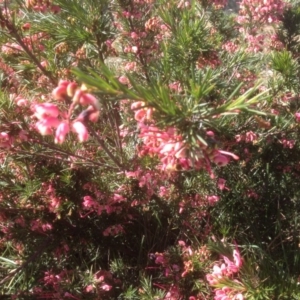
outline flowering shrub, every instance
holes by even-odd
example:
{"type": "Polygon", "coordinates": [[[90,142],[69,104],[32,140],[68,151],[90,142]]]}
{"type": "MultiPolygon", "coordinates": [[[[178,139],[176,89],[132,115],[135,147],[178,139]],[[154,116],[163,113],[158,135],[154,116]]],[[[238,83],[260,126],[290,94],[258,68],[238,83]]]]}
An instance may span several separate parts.
{"type": "Polygon", "coordinates": [[[299,299],[299,193],[298,182],[300,162],[298,139],[300,114],[299,97],[299,58],[300,14],[297,1],[241,1],[237,13],[226,10],[227,1],[174,1],[155,0],[98,1],[92,0],[14,1],[0,1],[1,48],[0,61],[1,90],[0,131],[0,200],[1,296],[10,296],[16,299],[161,299],[169,300],[299,299]]]}

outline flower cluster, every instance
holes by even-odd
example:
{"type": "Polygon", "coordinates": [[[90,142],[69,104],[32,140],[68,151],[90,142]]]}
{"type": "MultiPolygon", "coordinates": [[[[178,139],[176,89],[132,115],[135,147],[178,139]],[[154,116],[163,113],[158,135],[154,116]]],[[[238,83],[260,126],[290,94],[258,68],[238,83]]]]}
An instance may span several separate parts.
{"type": "Polygon", "coordinates": [[[89,293],[96,289],[106,292],[110,291],[112,288],[112,283],[116,283],[118,281],[115,279],[113,279],[111,272],[104,270],[98,270],[93,276],[93,283],[88,285],[85,290],[89,293]]]}
{"type": "MultiPolygon", "coordinates": [[[[191,159],[188,154],[189,150],[189,146],[185,142],[182,136],[175,128],[171,127],[164,129],[160,129],[153,125],[153,118],[152,120],[153,109],[146,107],[143,102],[134,102],[131,107],[135,112],[135,120],[137,121],[140,132],[139,136],[143,142],[143,146],[139,150],[139,155],[142,156],[146,155],[155,156],[160,159],[160,166],[161,170],[172,171],[179,170],[200,169],[204,168],[213,176],[210,164],[211,161],[219,166],[226,166],[230,161],[229,157],[238,160],[238,156],[234,155],[233,153],[207,146],[199,142],[199,147],[194,156],[197,159],[191,159]]],[[[207,131],[207,138],[214,139],[214,133],[211,131],[207,131]]]]}
{"type": "Polygon", "coordinates": [[[25,3],[26,7],[29,9],[31,9],[37,12],[45,13],[48,12],[54,13],[58,13],[62,10],[61,9],[58,5],[55,5],[51,3],[53,1],[45,0],[26,0],[25,3]]]}
{"type": "MultiPolygon", "coordinates": [[[[261,281],[265,261],[278,260],[273,262],[284,269],[279,275],[290,273],[285,270],[295,270],[292,259],[298,246],[296,239],[290,239],[300,231],[297,222],[299,191],[296,178],[300,177],[298,132],[300,120],[299,99],[299,46],[296,39],[299,29],[286,19],[285,10],[293,16],[290,22],[298,22],[298,7],[292,12],[283,0],[241,0],[239,16],[222,10],[228,0],[172,1],[138,0],[104,1],[85,0],[58,7],[53,0],[0,1],[1,51],[0,57],[1,97],[0,122],[0,249],[3,253],[0,266],[5,272],[2,279],[4,293],[16,292],[12,298],[107,299],[123,298],[130,299],[196,300],[212,298],[216,300],[240,300],[257,296],[277,299],[272,290],[276,274],[261,281]],[[214,263],[207,246],[207,240],[217,240],[222,233],[228,240],[233,233],[240,244],[261,245],[252,248],[247,256],[255,255],[256,266],[244,266],[238,248],[214,263]],[[22,271],[31,276],[15,276],[22,271]],[[75,83],[75,76],[86,85],[75,83]],[[270,259],[264,260],[264,253],[268,253],[270,259]],[[279,226],[269,226],[270,220],[279,226]],[[288,258],[282,263],[282,254],[288,258]]],[[[276,290],[287,300],[292,293],[292,285],[288,292],[278,279],[276,290]]],[[[297,273],[286,279],[294,284],[297,273]]]]}
{"type": "Polygon", "coordinates": [[[241,24],[253,22],[264,23],[275,23],[279,21],[282,16],[284,10],[286,5],[285,1],[279,0],[263,0],[265,1],[257,0],[243,0],[240,4],[240,9],[238,18],[238,22],[241,24]]]}
{"type": "Polygon", "coordinates": [[[32,108],[34,115],[38,120],[34,127],[43,135],[52,135],[55,128],[55,143],[62,144],[65,140],[67,134],[71,131],[75,132],[79,141],[82,142],[87,141],[89,136],[87,128],[85,124],[88,121],[96,122],[98,119],[100,106],[97,99],[92,95],[80,88],[77,88],[77,83],[66,81],[60,81],[58,87],[53,90],[53,96],[55,100],[62,101],[68,100],[68,96],[72,102],[68,111],[69,112],[63,111],[61,112],[57,104],[47,103],[34,104],[32,108]],[[79,104],[83,106],[89,106],[84,110],[73,120],[70,120],[72,114],[75,107],[79,104]]]}
{"type": "Polygon", "coordinates": [[[225,7],[228,3],[228,0],[211,0],[211,1],[217,8],[221,8],[225,7]]]}
{"type": "Polygon", "coordinates": [[[234,280],[234,275],[238,273],[242,266],[242,259],[239,252],[237,248],[233,252],[233,261],[224,255],[223,258],[224,263],[220,264],[215,264],[213,267],[213,271],[211,274],[207,274],[206,278],[211,286],[217,287],[214,289],[215,295],[214,300],[244,300],[243,292],[245,288],[241,282],[235,279],[234,280]],[[228,279],[233,281],[235,288],[230,286],[226,286],[226,281],[228,279]]]}
{"type": "Polygon", "coordinates": [[[240,134],[235,136],[237,142],[245,141],[247,143],[254,143],[256,142],[258,137],[257,134],[251,131],[249,131],[244,134],[240,134]]]}
{"type": "Polygon", "coordinates": [[[283,45],[279,41],[275,30],[276,26],[280,23],[286,4],[283,0],[267,0],[263,1],[259,0],[251,1],[253,0],[243,0],[240,4],[240,9],[237,21],[240,25],[240,32],[244,34],[245,39],[249,47],[248,51],[256,52],[265,51],[270,48],[275,49],[282,49],[283,45]]]}

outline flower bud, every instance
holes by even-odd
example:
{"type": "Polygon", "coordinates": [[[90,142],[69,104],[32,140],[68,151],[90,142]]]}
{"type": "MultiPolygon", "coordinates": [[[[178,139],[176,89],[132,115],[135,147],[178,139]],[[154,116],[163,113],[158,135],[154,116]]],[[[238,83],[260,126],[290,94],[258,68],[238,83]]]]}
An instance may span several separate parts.
{"type": "Polygon", "coordinates": [[[77,84],[74,82],[72,82],[68,84],[67,89],[67,94],[69,97],[73,97],[77,88],[77,84]]]}

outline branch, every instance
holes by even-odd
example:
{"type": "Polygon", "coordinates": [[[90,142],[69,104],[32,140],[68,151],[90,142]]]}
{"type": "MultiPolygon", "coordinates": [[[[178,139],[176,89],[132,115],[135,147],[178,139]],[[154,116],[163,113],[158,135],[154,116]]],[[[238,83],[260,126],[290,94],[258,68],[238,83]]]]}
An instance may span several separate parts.
{"type": "Polygon", "coordinates": [[[9,33],[12,37],[14,37],[17,42],[23,49],[32,60],[35,64],[42,72],[44,75],[48,77],[53,84],[53,85],[57,85],[57,80],[53,77],[51,73],[44,68],[36,57],[30,50],[24,42],[19,34],[17,29],[14,24],[9,21],[3,14],[1,10],[0,11],[0,21],[3,22],[9,33]]]}
{"type": "Polygon", "coordinates": [[[111,159],[121,170],[125,170],[124,166],[119,162],[119,161],[111,152],[106,146],[103,140],[102,140],[91,126],[88,126],[88,128],[92,135],[93,136],[95,137],[97,141],[103,149],[111,159]]]}
{"type": "MultiPolygon", "coordinates": [[[[81,159],[93,165],[95,165],[101,167],[108,167],[114,169],[118,170],[117,169],[116,167],[109,166],[105,164],[100,163],[82,156],[76,154],[59,148],[55,146],[48,143],[37,140],[33,140],[32,142],[48,148],[57,152],[65,155],[69,157],[71,156],[74,157],[81,159]]],[[[34,154],[35,155],[43,156],[49,158],[55,159],[55,157],[50,157],[44,154],[37,153],[33,153],[27,152],[32,155],[34,154]]],[[[26,153],[26,151],[21,150],[20,152],[26,153]]]]}

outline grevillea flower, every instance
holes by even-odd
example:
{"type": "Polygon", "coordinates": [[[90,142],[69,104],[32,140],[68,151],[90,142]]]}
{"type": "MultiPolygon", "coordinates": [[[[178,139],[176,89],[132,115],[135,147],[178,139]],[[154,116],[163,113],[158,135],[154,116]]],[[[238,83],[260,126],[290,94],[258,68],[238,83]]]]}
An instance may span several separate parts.
{"type": "Polygon", "coordinates": [[[230,160],[227,156],[220,154],[218,154],[213,157],[213,162],[219,166],[224,166],[228,164],[230,160]]]}
{"type": "Polygon", "coordinates": [[[233,251],[233,258],[235,265],[239,268],[240,268],[242,264],[242,260],[240,254],[240,253],[237,248],[233,251]]]}
{"type": "Polygon", "coordinates": [[[55,143],[62,144],[64,142],[65,138],[69,131],[70,130],[69,125],[67,122],[61,122],[58,126],[56,130],[55,139],[55,143]]]}
{"type": "Polygon", "coordinates": [[[82,105],[92,105],[95,109],[100,110],[100,107],[98,99],[96,97],[89,93],[82,93],[81,97],[80,98],[79,103],[82,105]]]}
{"type": "Polygon", "coordinates": [[[245,142],[249,143],[250,142],[256,141],[257,140],[257,136],[254,132],[250,131],[248,132],[246,132],[245,138],[245,142]]]}
{"type": "Polygon", "coordinates": [[[57,106],[55,104],[49,103],[43,103],[39,104],[35,104],[33,107],[34,116],[41,120],[48,116],[56,118],[59,114],[59,110],[57,106]]]}
{"type": "MultiPolygon", "coordinates": [[[[215,286],[220,283],[224,284],[224,279],[227,280],[231,279],[236,283],[243,287],[243,285],[239,280],[233,279],[233,275],[239,272],[242,265],[242,259],[239,252],[237,248],[233,252],[233,261],[227,257],[223,256],[224,263],[220,264],[216,264],[213,266],[213,270],[211,274],[206,274],[206,278],[210,285],[215,286]]],[[[226,286],[221,287],[223,288],[214,288],[215,295],[214,299],[217,300],[227,300],[225,299],[232,300],[234,299],[239,300],[243,300],[244,298],[243,294],[241,293],[241,289],[237,290],[233,288],[226,286]]]]}
{"type": "Polygon", "coordinates": [[[110,291],[112,288],[112,286],[105,283],[101,284],[101,287],[100,288],[105,291],[110,291]]]}
{"type": "Polygon", "coordinates": [[[74,132],[77,133],[78,139],[80,142],[84,142],[87,141],[89,136],[88,133],[86,126],[82,123],[78,121],[77,121],[73,123],[72,126],[74,132]]]}
{"type": "Polygon", "coordinates": [[[0,148],[9,148],[11,146],[11,142],[12,140],[8,133],[4,132],[0,132],[0,148]]]}
{"type": "Polygon", "coordinates": [[[219,178],[217,182],[217,184],[218,188],[222,191],[223,190],[229,190],[226,186],[226,180],[222,178],[219,178]]]}
{"type": "Polygon", "coordinates": [[[60,121],[55,117],[47,117],[43,119],[42,119],[35,124],[36,129],[40,132],[40,134],[44,135],[48,135],[52,134],[52,128],[56,128],[60,123],[60,121]]]}
{"type": "Polygon", "coordinates": [[[295,117],[297,122],[300,122],[300,114],[298,111],[296,114],[295,112],[295,117]]]}
{"type": "Polygon", "coordinates": [[[52,95],[55,100],[64,100],[67,95],[67,86],[63,85],[59,85],[59,86],[55,88],[52,92],[52,95]]]}
{"type": "Polygon", "coordinates": [[[215,195],[211,195],[213,196],[207,196],[207,198],[206,198],[209,204],[209,205],[213,205],[219,201],[220,197],[215,195]]]}

